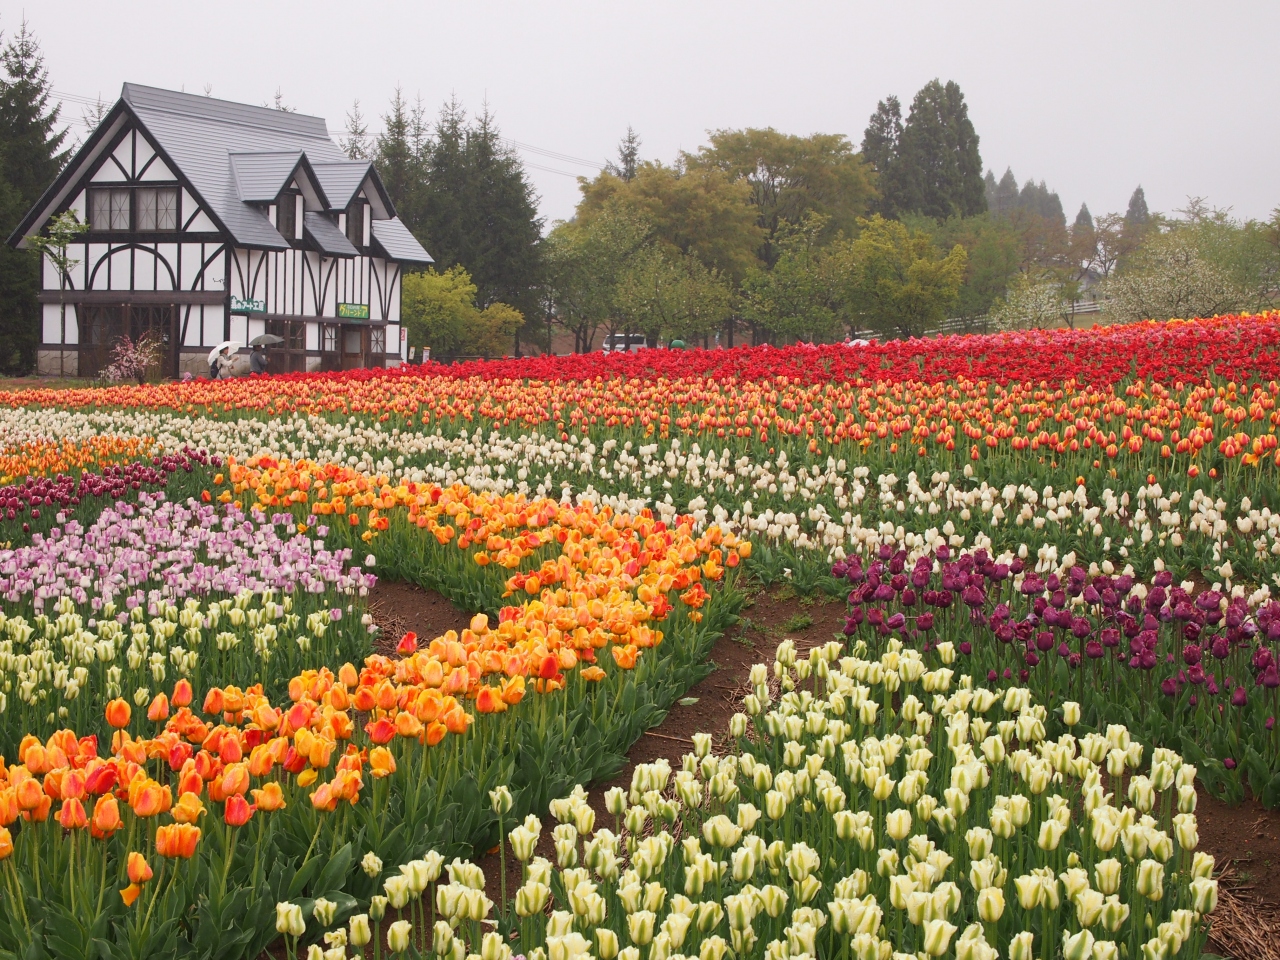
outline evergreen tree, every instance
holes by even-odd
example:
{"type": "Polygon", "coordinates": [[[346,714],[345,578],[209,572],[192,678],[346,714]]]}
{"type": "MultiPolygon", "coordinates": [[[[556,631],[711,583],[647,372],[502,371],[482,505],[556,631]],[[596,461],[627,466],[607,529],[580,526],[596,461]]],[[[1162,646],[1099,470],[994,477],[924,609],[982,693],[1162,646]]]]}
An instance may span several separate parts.
{"type": "Polygon", "coordinates": [[[1009,217],[1018,206],[1019,194],[1016,178],[1012,172],[1011,167],[1007,167],[1005,172],[997,184],[992,173],[988,175],[991,182],[987,192],[988,209],[997,217],[1009,217]]]}
{"type": "Polygon", "coordinates": [[[346,116],[346,124],[344,137],[340,142],[340,146],[349,158],[353,160],[372,159],[372,147],[368,133],[368,127],[360,109],[360,104],[357,98],[353,103],[353,108],[346,116]]]}
{"type": "Polygon", "coordinates": [[[499,301],[512,305],[531,318],[539,313],[538,288],[542,281],[541,222],[537,215],[536,197],[517,155],[502,139],[488,107],[469,124],[462,106],[453,100],[445,105],[426,146],[419,238],[435,258],[440,270],[458,264],[466,267],[478,289],[477,302],[482,308],[499,301]]]}
{"type": "Polygon", "coordinates": [[[893,131],[893,111],[887,102],[878,107],[864,139],[864,152],[869,146],[882,173],[882,206],[894,214],[916,213],[937,219],[980,214],[987,209],[978,136],[968,116],[962,91],[952,80],[944,85],[936,79],[925,85],[914,97],[910,113],[896,140],[896,149],[889,151],[893,131]]]}
{"type": "Polygon", "coordinates": [[[1086,203],[1082,203],[1081,207],[1074,222],[1074,228],[1078,230],[1087,230],[1092,231],[1094,228],[1094,222],[1086,203]]]}
{"type": "MultiPolygon", "coordinates": [[[[0,53],[3,74],[0,78],[0,228],[7,237],[59,172],[68,155],[61,148],[68,131],[59,125],[60,106],[51,104],[52,87],[37,40],[24,23],[0,53]]],[[[36,352],[40,339],[39,258],[30,251],[17,250],[5,244],[0,247],[0,371],[11,374],[30,371],[36,364],[36,352]]]]}
{"type": "Polygon", "coordinates": [[[401,220],[422,240],[422,189],[424,177],[423,159],[413,140],[415,130],[423,125],[421,104],[410,107],[397,86],[387,113],[383,115],[383,129],[374,142],[373,150],[376,168],[401,220]]]}
{"type": "Polygon", "coordinates": [[[626,135],[620,143],[618,150],[618,163],[607,162],[604,170],[625,182],[629,182],[634,179],[639,163],[639,149],[642,141],[629,124],[626,135]]]}
{"type": "Polygon", "coordinates": [[[1140,184],[1131,196],[1125,216],[1124,221],[1126,231],[1142,232],[1151,222],[1151,218],[1145,198],[1145,192],[1140,184]]]}
{"type": "Polygon", "coordinates": [[[861,149],[862,158],[869,163],[878,176],[877,187],[881,197],[876,205],[877,210],[885,216],[895,216],[902,198],[899,179],[896,175],[900,169],[896,163],[903,130],[900,102],[895,95],[879,102],[864,133],[861,149]]]}

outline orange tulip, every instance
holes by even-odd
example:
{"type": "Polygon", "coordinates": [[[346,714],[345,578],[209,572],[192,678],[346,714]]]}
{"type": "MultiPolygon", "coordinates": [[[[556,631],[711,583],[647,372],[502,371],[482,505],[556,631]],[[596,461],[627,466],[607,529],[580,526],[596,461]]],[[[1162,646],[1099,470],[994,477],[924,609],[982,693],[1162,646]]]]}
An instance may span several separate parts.
{"type": "Polygon", "coordinates": [[[123,826],[119,811],[118,802],[114,796],[104,795],[99,797],[94,806],[90,824],[92,835],[97,839],[104,839],[123,826]]]}
{"type": "Polygon", "coordinates": [[[166,794],[169,794],[169,787],[162,787],[156,781],[140,776],[129,785],[128,796],[129,805],[137,816],[145,818],[158,815],[171,805],[171,793],[170,803],[166,805],[166,794]]]}
{"type": "Polygon", "coordinates": [[[30,811],[37,808],[45,797],[40,782],[33,778],[25,778],[16,785],[16,796],[19,807],[24,811],[30,811]]]}
{"type": "Polygon", "coordinates": [[[142,884],[153,878],[153,872],[142,853],[137,852],[129,852],[127,860],[127,874],[132,884],[142,884]]]}
{"type": "Polygon", "coordinates": [[[523,675],[509,677],[503,684],[501,690],[501,695],[504,702],[509,705],[515,705],[522,700],[526,692],[526,683],[523,675]]]}
{"type": "Polygon", "coordinates": [[[583,669],[580,673],[581,679],[591,682],[597,682],[605,678],[606,675],[604,670],[598,666],[593,666],[583,669]]]}
{"type": "Polygon", "coordinates": [[[445,725],[439,721],[434,721],[427,725],[425,740],[427,746],[436,746],[441,742],[448,731],[445,725]]]}
{"type": "Polygon", "coordinates": [[[120,729],[128,726],[131,716],[131,708],[127,701],[121,698],[116,698],[108,703],[105,710],[105,714],[107,721],[113,728],[120,729]]]}
{"type": "Polygon", "coordinates": [[[386,717],[366,723],[365,730],[374,744],[385,745],[396,735],[396,725],[386,717]]]}
{"type": "Polygon", "coordinates": [[[162,692],[156,695],[149,705],[147,715],[149,720],[153,722],[160,722],[168,718],[170,710],[168,697],[162,692]]]}
{"type": "Polygon", "coordinates": [[[20,809],[17,798],[16,790],[12,788],[0,789],[0,827],[6,827],[17,819],[20,814],[20,809]]]}
{"type": "Polygon", "coordinates": [[[131,907],[140,895],[142,891],[141,886],[136,883],[132,883],[119,891],[121,897],[126,907],[131,907]]]}
{"type": "Polygon", "coordinates": [[[189,706],[193,698],[193,692],[191,684],[187,679],[183,678],[178,680],[175,684],[171,700],[173,705],[180,708],[189,706]]]}
{"type": "Polygon", "coordinates": [[[417,634],[411,631],[405,633],[397,645],[396,652],[402,655],[408,655],[413,653],[418,649],[417,638],[417,634]]]}
{"type": "Polygon", "coordinates": [[[481,687],[476,699],[476,710],[482,714],[488,714],[502,712],[507,709],[507,705],[502,699],[497,689],[491,686],[486,685],[481,687]]]}
{"type": "Polygon", "coordinates": [[[190,824],[177,823],[158,827],[155,843],[157,852],[163,857],[188,859],[194,855],[196,847],[201,835],[201,829],[190,824]]]}
{"type": "Polygon", "coordinates": [[[13,854],[14,848],[10,831],[5,827],[0,827],[0,860],[4,860],[13,854]]]}
{"type": "Polygon", "coordinates": [[[241,794],[233,794],[227,798],[224,808],[224,820],[229,825],[238,827],[244,825],[252,816],[256,808],[249,804],[241,794]]]}
{"type": "Polygon", "coordinates": [[[384,747],[375,747],[369,751],[369,762],[372,774],[376,778],[382,778],[393,774],[396,769],[396,762],[391,752],[384,747]]]}
{"type": "Polygon", "coordinates": [[[198,818],[206,812],[204,807],[198,795],[194,793],[182,793],[170,812],[176,822],[191,824],[197,822],[198,818]]]}
{"type": "Polygon", "coordinates": [[[250,787],[250,774],[245,763],[241,762],[227,766],[224,771],[221,783],[221,789],[224,796],[243,795],[250,787]]]}
{"type": "Polygon", "coordinates": [[[266,812],[273,812],[286,806],[281,785],[276,782],[269,782],[262,788],[252,790],[256,808],[266,812]]]}
{"type": "Polygon", "coordinates": [[[215,687],[209,690],[203,703],[202,710],[205,714],[212,715],[222,714],[224,711],[225,699],[223,691],[219,688],[215,687]]]}
{"type": "Polygon", "coordinates": [[[417,738],[423,733],[423,724],[411,712],[403,711],[396,715],[395,725],[397,734],[402,737],[409,738],[417,738]]]}
{"type": "Polygon", "coordinates": [[[83,829],[88,823],[87,814],[81,801],[77,799],[65,799],[62,803],[58,816],[58,821],[64,830],[83,829]]]}

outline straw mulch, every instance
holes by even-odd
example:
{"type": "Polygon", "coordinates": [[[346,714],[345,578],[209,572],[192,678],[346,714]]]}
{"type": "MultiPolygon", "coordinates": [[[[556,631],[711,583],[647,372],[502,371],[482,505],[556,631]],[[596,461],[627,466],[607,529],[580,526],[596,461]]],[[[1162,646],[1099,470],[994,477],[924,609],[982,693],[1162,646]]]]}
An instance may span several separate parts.
{"type": "Polygon", "coordinates": [[[1232,960],[1280,960],[1280,909],[1256,896],[1248,885],[1240,884],[1229,866],[1220,877],[1218,906],[1211,917],[1211,933],[1207,949],[1232,960]]]}

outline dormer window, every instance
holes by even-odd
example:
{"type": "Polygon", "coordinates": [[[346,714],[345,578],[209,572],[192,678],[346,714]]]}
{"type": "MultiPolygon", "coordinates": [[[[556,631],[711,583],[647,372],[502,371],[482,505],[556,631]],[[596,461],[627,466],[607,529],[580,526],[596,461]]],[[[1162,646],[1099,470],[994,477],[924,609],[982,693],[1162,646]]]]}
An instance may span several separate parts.
{"type": "Polygon", "coordinates": [[[277,210],[277,229],[280,234],[290,240],[296,239],[297,235],[297,195],[286,193],[279,198],[277,210]]]}
{"type": "Polygon", "coordinates": [[[358,250],[366,246],[365,229],[365,202],[360,200],[353,200],[347,209],[346,216],[346,233],[348,239],[358,250]]]}

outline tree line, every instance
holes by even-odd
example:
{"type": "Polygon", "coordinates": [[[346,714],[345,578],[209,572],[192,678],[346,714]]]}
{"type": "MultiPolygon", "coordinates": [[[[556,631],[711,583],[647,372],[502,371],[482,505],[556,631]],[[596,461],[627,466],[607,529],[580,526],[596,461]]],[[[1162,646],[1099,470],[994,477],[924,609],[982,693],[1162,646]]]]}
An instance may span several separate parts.
{"type": "MultiPolygon", "coordinates": [[[[725,345],[838,340],[847,336],[911,337],[937,330],[980,330],[1073,323],[1083,304],[1101,303],[1109,319],[1126,320],[1264,308],[1274,302],[1280,270],[1280,210],[1268,221],[1240,220],[1196,197],[1169,217],[1149,211],[1140,185],[1125,210],[1094,217],[1085,204],[1069,224],[1059,197],[1044,182],[986,170],[960,86],[933,79],[906,106],[893,95],[879,102],[857,143],[840,133],[789,134],[770,128],[714,130],[701,148],[666,160],[644,157],[642,139],[630,129],[598,176],[579,179],[581,197],[571,219],[545,227],[524,165],[486,103],[474,115],[452,98],[433,115],[396,89],[374,134],[357,101],[347,118],[342,147],[350,157],[373,160],[402,220],[435,258],[434,267],[404,277],[403,309],[411,349],[429,348],[439,358],[595,348],[608,333],[642,334],[652,340],[725,345]]],[[[26,26],[0,48],[0,227],[10,232],[67,160],[66,133],[37,42],[26,26]]],[[[32,253],[0,247],[0,371],[30,371],[39,339],[38,262],[32,253]]]]}

